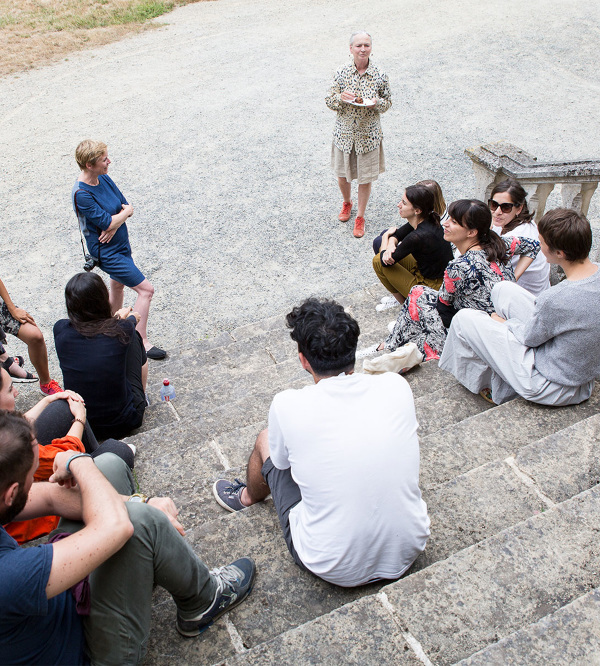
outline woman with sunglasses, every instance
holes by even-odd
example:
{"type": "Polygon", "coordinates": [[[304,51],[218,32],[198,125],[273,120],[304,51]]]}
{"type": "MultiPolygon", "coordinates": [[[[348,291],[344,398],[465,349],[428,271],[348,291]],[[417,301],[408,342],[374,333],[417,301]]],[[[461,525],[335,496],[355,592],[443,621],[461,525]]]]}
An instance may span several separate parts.
{"type": "Polygon", "coordinates": [[[491,291],[494,285],[502,280],[515,281],[533,261],[540,249],[540,242],[531,239],[515,237],[501,239],[491,228],[491,213],[486,204],[477,200],[457,200],[448,207],[449,217],[443,224],[445,239],[457,246],[460,256],[450,262],[445,271],[442,285],[438,292],[422,284],[412,288],[387,339],[380,344],[358,351],[357,358],[363,358],[384,350],[390,352],[409,342],[414,342],[426,360],[439,359],[444,347],[447,331],[456,312],[466,307],[491,313],[495,310],[491,300],[491,291]],[[514,271],[510,259],[515,255],[521,255],[514,271]]]}
{"type": "MultiPolygon", "coordinates": [[[[539,241],[539,236],[537,226],[533,220],[533,214],[529,212],[526,199],[527,193],[515,179],[507,179],[497,184],[492,191],[488,204],[492,215],[492,229],[499,235],[503,237],[524,237],[539,241]]],[[[550,266],[541,251],[532,263],[518,279],[518,284],[533,294],[537,296],[549,287],[550,266]]],[[[518,261],[518,257],[512,257],[511,262],[514,269],[518,261]]]]}

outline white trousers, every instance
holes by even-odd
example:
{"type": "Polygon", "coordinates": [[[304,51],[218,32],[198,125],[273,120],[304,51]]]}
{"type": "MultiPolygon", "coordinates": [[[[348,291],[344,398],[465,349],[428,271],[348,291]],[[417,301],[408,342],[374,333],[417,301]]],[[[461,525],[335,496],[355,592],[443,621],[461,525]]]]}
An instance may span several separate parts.
{"type": "MultiPolygon", "coordinates": [[[[594,380],[578,387],[565,386],[549,381],[539,373],[535,367],[534,350],[518,342],[505,323],[495,321],[485,312],[468,309],[462,309],[454,316],[439,363],[440,367],[450,372],[471,392],[478,393],[485,388],[491,388],[493,401],[498,405],[520,396],[535,403],[556,406],[577,404],[589,398],[594,386],[594,380]]],[[[533,314],[535,299],[533,295],[515,283],[504,281],[494,285],[491,296],[495,311],[506,319],[518,319],[526,322],[533,314]]]]}

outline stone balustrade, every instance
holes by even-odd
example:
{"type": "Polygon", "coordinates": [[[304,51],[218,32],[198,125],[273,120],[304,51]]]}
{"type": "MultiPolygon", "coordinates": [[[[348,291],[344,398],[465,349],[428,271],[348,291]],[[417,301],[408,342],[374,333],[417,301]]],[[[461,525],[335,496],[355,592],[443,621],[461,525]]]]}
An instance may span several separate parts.
{"type": "MultiPolygon", "coordinates": [[[[494,185],[508,177],[516,178],[528,193],[528,209],[535,214],[535,222],[539,221],[544,214],[547,199],[556,186],[560,184],[563,207],[575,209],[587,216],[590,203],[600,180],[600,159],[593,159],[568,162],[538,162],[536,157],[504,141],[500,141],[471,148],[465,150],[466,155],[471,159],[476,181],[477,197],[487,203],[494,185]]],[[[600,226],[597,221],[590,220],[594,233],[595,240],[592,254],[595,259],[598,255],[598,238],[600,234],[600,226]]]]}
{"type": "Polygon", "coordinates": [[[506,142],[501,141],[467,149],[465,153],[472,160],[476,183],[478,198],[487,202],[494,185],[508,177],[516,178],[528,193],[528,205],[531,212],[535,212],[536,223],[543,216],[547,199],[557,184],[561,186],[562,205],[567,208],[573,208],[587,216],[590,202],[600,180],[600,160],[585,160],[570,162],[538,162],[537,158],[506,142]]]}

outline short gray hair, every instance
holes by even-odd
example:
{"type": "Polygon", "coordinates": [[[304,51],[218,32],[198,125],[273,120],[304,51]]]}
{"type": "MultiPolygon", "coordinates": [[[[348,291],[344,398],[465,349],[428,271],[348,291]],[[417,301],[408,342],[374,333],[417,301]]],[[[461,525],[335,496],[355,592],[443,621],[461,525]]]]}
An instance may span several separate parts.
{"type": "Polygon", "coordinates": [[[364,30],[360,30],[362,31],[358,31],[351,34],[350,39],[349,45],[352,46],[355,37],[358,35],[366,34],[369,38],[371,41],[371,45],[372,43],[372,39],[371,34],[364,30]]]}

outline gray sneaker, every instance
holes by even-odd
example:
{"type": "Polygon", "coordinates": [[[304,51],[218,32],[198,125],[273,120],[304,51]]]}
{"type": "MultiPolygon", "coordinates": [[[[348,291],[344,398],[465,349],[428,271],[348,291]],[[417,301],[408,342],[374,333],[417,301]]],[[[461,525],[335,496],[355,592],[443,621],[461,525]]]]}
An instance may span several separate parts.
{"type": "Polygon", "coordinates": [[[186,637],[195,637],[202,633],[211,626],[216,619],[243,601],[251,591],[256,571],[254,560],[247,558],[240,558],[229,565],[211,570],[210,574],[217,579],[217,588],[214,599],[208,609],[195,618],[188,620],[183,619],[177,614],[176,626],[179,633],[186,637]]]}
{"type": "Polygon", "coordinates": [[[236,478],[233,483],[225,479],[218,479],[213,486],[213,493],[218,504],[230,512],[235,512],[247,508],[241,501],[241,492],[247,485],[236,478]]]}

